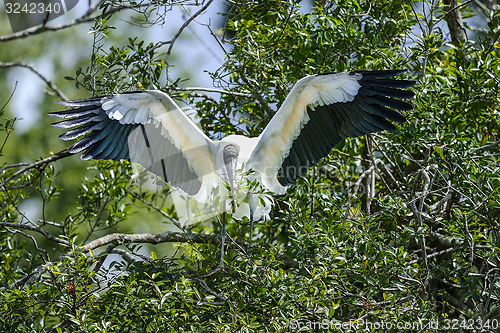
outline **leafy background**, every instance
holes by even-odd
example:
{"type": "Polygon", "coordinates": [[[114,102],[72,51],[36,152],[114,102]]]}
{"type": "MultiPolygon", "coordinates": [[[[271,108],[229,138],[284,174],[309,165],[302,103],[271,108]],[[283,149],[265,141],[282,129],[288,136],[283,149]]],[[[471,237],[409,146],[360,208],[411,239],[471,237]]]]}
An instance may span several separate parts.
{"type": "MultiPolygon", "coordinates": [[[[101,0],[89,14],[69,16],[69,25],[5,35],[0,38],[0,89],[8,93],[2,95],[0,201],[0,282],[0,330],[7,332],[103,332],[214,331],[273,332],[334,330],[346,322],[366,331],[400,331],[395,325],[405,324],[408,331],[438,331],[432,323],[458,331],[496,332],[500,324],[499,222],[500,218],[499,143],[499,12],[496,2],[384,1],[315,2],[279,1],[224,3],[205,1],[126,2],[101,0]],[[346,140],[275,203],[271,220],[257,224],[249,252],[248,224],[226,218],[230,241],[224,269],[215,273],[220,253],[220,218],[178,229],[176,211],[164,200],[169,189],[149,193],[138,185],[129,162],[81,161],[66,152],[67,142],[60,142],[45,113],[54,110],[54,100],[160,87],[185,104],[195,107],[204,130],[216,139],[230,133],[258,136],[295,81],[309,74],[361,69],[408,69],[402,77],[416,80],[414,109],[406,115],[409,120],[395,131],[346,140]],[[196,39],[195,26],[208,30],[215,52],[204,54],[209,58],[222,51],[224,62],[212,69],[197,69],[185,60],[190,50],[177,51],[185,38],[192,47],[208,40],[196,39]],[[32,126],[26,131],[14,119],[19,105],[35,110],[32,126]],[[168,30],[175,8],[183,10],[181,26],[168,30]],[[211,85],[193,90],[197,77],[208,77],[211,85]],[[37,98],[25,87],[42,78],[37,98]],[[203,14],[215,5],[223,15],[203,14]],[[26,69],[30,79],[23,81],[18,68],[26,69]],[[161,34],[144,35],[160,27],[161,34]],[[376,327],[375,322],[394,326],[376,327]]],[[[4,32],[8,21],[1,20],[4,32]]]]}

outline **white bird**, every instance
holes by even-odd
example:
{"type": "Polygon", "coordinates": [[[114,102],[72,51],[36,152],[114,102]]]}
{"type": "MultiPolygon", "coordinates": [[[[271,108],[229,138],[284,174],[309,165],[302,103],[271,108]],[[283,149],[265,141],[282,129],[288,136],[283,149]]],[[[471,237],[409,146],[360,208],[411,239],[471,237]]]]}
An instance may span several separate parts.
{"type": "Polygon", "coordinates": [[[170,186],[186,193],[200,202],[211,202],[217,189],[222,193],[225,184],[229,184],[232,213],[239,218],[246,216],[256,221],[269,214],[273,200],[264,195],[250,195],[240,190],[246,177],[257,182],[263,190],[277,194],[281,194],[319,160],[330,153],[333,147],[344,138],[361,136],[368,133],[396,129],[387,119],[400,123],[406,119],[399,111],[411,110],[411,105],[395,98],[409,99],[414,93],[402,89],[414,85],[414,81],[389,79],[404,72],[400,70],[382,71],[360,71],[306,76],[297,82],[260,136],[251,138],[239,135],[230,135],[219,141],[212,140],[195,125],[166,93],[156,90],[149,90],[64,102],[59,103],[72,109],[49,114],[55,117],[65,119],[52,125],[70,130],[59,137],[65,141],[86,135],[68,150],[72,153],[83,152],[81,159],[105,159],[116,160],[125,159],[138,163],[167,182],[170,186]]]}

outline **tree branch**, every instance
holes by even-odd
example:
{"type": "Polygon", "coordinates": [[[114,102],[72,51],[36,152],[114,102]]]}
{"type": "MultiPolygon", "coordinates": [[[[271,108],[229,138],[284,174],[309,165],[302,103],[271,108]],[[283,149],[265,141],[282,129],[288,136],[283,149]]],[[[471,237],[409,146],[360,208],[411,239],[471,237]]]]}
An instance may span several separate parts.
{"type": "Polygon", "coordinates": [[[72,243],[68,241],[52,235],[52,234],[46,231],[40,227],[38,227],[26,224],[9,222],[0,222],[0,226],[13,228],[18,229],[22,229],[32,231],[38,233],[42,235],[46,238],[51,241],[53,241],[62,245],[70,247],[72,243]]]}
{"type": "Polygon", "coordinates": [[[62,99],[66,101],[68,99],[62,91],[49,79],[44,75],[34,66],[30,64],[22,62],[10,62],[4,63],[0,62],[0,68],[18,67],[22,67],[30,69],[33,72],[48,85],[50,89],[51,89],[62,99]]]}
{"type": "MultiPolygon", "coordinates": [[[[156,244],[170,242],[189,242],[205,244],[211,242],[217,245],[221,245],[221,239],[218,235],[212,234],[201,234],[167,231],[159,234],[144,233],[140,234],[133,234],[115,233],[106,235],[77,248],[84,253],[89,252],[104,245],[126,243],[143,243],[156,244]]],[[[60,256],[52,261],[47,263],[42,267],[37,268],[31,273],[9,286],[8,289],[12,289],[22,287],[41,276],[47,267],[71,254],[71,251],[60,256]]],[[[22,227],[26,229],[35,231],[41,233],[49,239],[59,242],[67,242],[51,235],[42,229],[38,229],[33,227],[15,223],[7,223],[11,227],[22,227]]],[[[103,253],[113,253],[123,254],[115,246],[109,246],[103,253]]],[[[240,246],[248,246],[245,242],[238,240],[232,240],[240,246]]],[[[1,226],[6,223],[0,223],[1,226]]],[[[70,247],[72,244],[68,242],[70,247]]]]}
{"type": "Polygon", "coordinates": [[[186,92],[197,91],[212,92],[222,94],[237,96],[249,98],[253,97],[252,96],[251,94],[237,92],[221,89],[212,88],[194,87],[187,87],[183,88],[179,87],[174,88],[175,91],[184,91],[186,92]]]}
{"type": "Polygon", "coordinates": [[[99,1],[96,5],[90,6],[86,13],[81,17],[60,25],[54,27],[43,25],[33,29],[29,30],[24,30],[10,35],[4,36],[0,36],[0,42],[4,42],[19,39],[25,38],[30,36],[40,34],[47,31],[55,31],[65,29],[79,24],[84,23],[90,22],[96,19],[103,18],[123,10],[130,9],[138,9],[138,8],[150,6],[151,4],[150,2],[146,3],[140,3],[136,5],[132,6],[122,6],[114,7],[109,10],[98,15],[93,16],[94,12],[96,12],[104,1],[99,1]]]}
{"type": "Polygon", "coordinates": [[[170,44],[166,54],[165,57],[165,62],[167,65],[166,74],[167,72],[167,81],[168,79],[168,59],[172,51],[174,45],[179,36],[181,35],[184,30],[194,19],[205,11],[213,1],[214,0],[209,0],[203,7],[185,21],[174,36],[170,41],[159,44],[157,47],[167,44],[170,44]]]}
{"type": "Polygon", "coordinates": [[[500,145],[500,140],[498,140],[494,142],[477,148],[472,149],[472,151],[477,152],[479,152],[493,148],[494,148],[499,145],[500,145]]]}
{"type": "Polygon", "coordinates": [[[168,242],[188,242],[203,243],[212,242],[215,244],[220,244],[221,240],[219,236],[214,234],[198,234],[192,233],[188,234],[181,232],[168,231],[158,234],[145,233],[139,234],[134,234],[114,233],[99,238],[81,247],[84,252],[86,252],[105,245],[113,243],[143,243],[156,244],[168,242]]]}
{"type": "Polygon", "coordinates": [[[461,40],[467,40],[466,30],[464,26],[460,10],[458,9],[462,6],[471,1],[469,1],[464,4],[458,4],[458,0],[442,0],[445,5],[445,9],[448,12],[444,15],[449,29],[453,44],[459,46],[461,40]]]}
{"type": "MultiPolygon", "coordinates": [[[[51,156],[36,162],[28,165],[14,173],[13,175],[9,177],[0,184],[0,187],[3,187],[10,181],[21,174],[32,169],[37,168],[43,165],[63,158],[74,155],[74,154],[70,153],[68,149],[65,149],[51,156]]],[[[0,171],[2,171],[10,167],[11,166],[7,166],[3,168],[0,171]]],[[[25,164],[18,164],[18,166],[22,166],[25,164]]]]}

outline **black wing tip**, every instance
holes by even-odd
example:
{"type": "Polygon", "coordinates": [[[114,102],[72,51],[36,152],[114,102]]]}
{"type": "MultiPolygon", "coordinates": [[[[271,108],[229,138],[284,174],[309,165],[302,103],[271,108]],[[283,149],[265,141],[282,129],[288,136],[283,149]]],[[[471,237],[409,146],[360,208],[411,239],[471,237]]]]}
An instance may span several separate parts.
{"type": "Polygon", "coordinates": [[[70,118],[74,117],[72,114],[67,111],[69,110],[63,110],[61,111],[51,112],[47,113],[47,115],[53,117],[61,119],[70,118]]]}
{"type": "Polygon", "coordinates": [[[62,120],[64,121],[60,121],[52,123],[51,124],[52,127],[65,129],[73,127],[73,125],[69,125],[65,124],[66,122],[66,120],[62,120]]]}
{"type": "Polygon", "coordinates": [[[89,155],[84,152],[80,157],[81,160],[85,160],[84,161],[93,159],[93,156],[89,155]]]}
{"type": "MultiPolygon", "coordinates": [[[[400,117],[395,117],[391,118],[391,120],[399,124],[403,123],[407,121],[407,118],[402,114],[398,112],[398,113],[400,117]]],[[[389,130],[395,130],[396,128],[393,124],[394,128],[392,129],[389,130]]]]}
{"type": "MultiPolygon", "coordinates": [[[[407,119],[399,110],[395,109],[387,109],[385,113],[383,113],[383,117],[392,121],[399,124],[407,121],[407,119]]],[[[397,128],[395,127],[390,129],[388,130],[394,130],[397,128]]],[[[395,125],[389,122],[388,123],[393,126],[395,125]]]]}
{"type": "MultiPolygon", "coordinates": [[[[412,91],[405,90],[405,93],[408,95],[403,98],[404,99],[410,99],[414,97],[415,97],[415,93],[412,91]]],[[[416,82],[417,81],[411,81],[412,83],[413,86],[416,82]]]]}
{"type": "MultiPolygon", "coordinates": [[[[380,131],[385,131],[392,132],[398,129],[393,123],[389,122],[387,122],[386,127],[382,130],[380,131]]],[[[406,119],[405,117],[404,120],[400,122],[401,121],[396,121],[394,122],[401,123],[407,120],[406,119]]],[[[371,133],[366,133],[369,134],[371,133]]],[[[374,131],[373,133],[375,133],[374,131]]]]}
{"type": "Polygon", "coordinates": [[[53,117],[60,118],[69,118],[73,117],[78,116],[80,112],[90,112],[101,107],[102,103],[101,102],[101,98],[89,98],[87,99],[83,99],[67,101],[56,101],[55,103],[63,106],[67,108],[66,110],[57,111],[48,113],[48,115],[53,117]]]}
{"type": "MultiPolygon", "coordinates": [[[[103,156],[102,142],[99,133],[110,124],[103,126],[98,126],[103,124],[102,118],[109,120],[107,117],[100,117],[106,112],[102,109],[103,99],[109,96],[100,96],[91,98],[66,101],[59,101],[55,103],[68,108],[64,110],[48,113],[49,116],[61,119],[63,120],[52,123],[53,127],[66,129],[69,130],[59,136],[60,139],[66,141],[73,140],[83,136],[83,137],[71,146],[68,151],[73,154],[81,153],[80,160],[103,159],[119,161],[120,160],[129,160],[129,154],[127,149],[123,148],[119,151],[114,150],[108,151],[103,156]]],[[[116,130],[120,128],[117,124],[116,130]]]]}
{"type": "Polygon", "coordinates": [[[395,70],[357,70],[350,72],[351,75],[360,74],[363,76],[359,81],[368,84],[372,85],[373,84],[383,86],[395,87],[400,88],[407,88],[411,87],[418,82],[414,80],[398,79],[392,79],[392,77],[398,76],[408,71],[407,69],[397,69],[395,70]]]}
{"type": "Polygon", "coordinates": [[[87,133],[81,133],[75,134],[71,132],[68,134],[69,130],[68,132],[64,133],[60,135],[59,134],[59,139],[63,140],[64,141],[68,141],[73,140],[87,133]]]}
{"type": "Polygon", "coordinates": [[[94,113],[94,114],[98,114],[100,109],[101,109],[101,105],[99,104],[91,104],[87,105],[81,105],[73,107],[63,110],[59,111],[51,112],[48,113],[49,116],[61,119],[75,118],[87,115],[94,113]]]}
{"type": "Polygon", "coordinates": [[[76,154],[80,152],[86,148],[79,147],[75,147],[75,145],[74,145],[69,148],[69,152],[73,154],[76,154]]]}
{"type": "Polygon", "coordinates": [[[130,162],[130,160],[128,156],[128,154],[119,154],[116,156],[109,158],[110,155],[102,157],[99,156],[100,152],[99,154],[94,154],[87,150],[89,147],[81,149],[75,149],[73,153],[71,149],[72,148],[71,146],[70,151],[74,154],[75,154],[79,153],[83,151],[83,152],[80,157],[81,160],[105,160],[122,161],[126,161],[130,162]]]}
{"type": "Polygon", "coordinates": [[[59,114],[57,113],[59,112],[51,112],[46,115],[57,118],[62,118],[65,117],[59,114]]]}
{"type": "Polygon", "coordinates": [[[386,70],[370,70],[358,69],[360,70],[355,70],[350,73],[353,74],[361,74],[365,79],[368,78],[375,78],[392,77],[400,75],[408,71],[406,69],[386,70]]]}

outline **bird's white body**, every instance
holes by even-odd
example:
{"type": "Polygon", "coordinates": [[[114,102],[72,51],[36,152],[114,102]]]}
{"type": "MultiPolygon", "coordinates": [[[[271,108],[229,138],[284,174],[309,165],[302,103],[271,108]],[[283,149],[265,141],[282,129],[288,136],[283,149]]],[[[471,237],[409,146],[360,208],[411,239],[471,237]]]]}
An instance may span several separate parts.
{"type": "Polygon", "coordinates": [[[341,138],[394,128],[385,118],[400,122],[405,120],[399,113],[386,108],[408,109],[405,103],[384,96],[408,98],[411,93],[390,87],[406,87],[412,85],[411,81],[376,79],[396,75],[402,71],[381,71],[375,72],[343,73],[307,76],[296,83],[279,109],[259,137],[251,138],[239,135],[230,135],[219,141],[213,141],[195,125],[167,94],[157,90],[120,94],[100,98],[60,103],[77,109],[51,114],[60,118],[74,118],[54,124],[63,128],[82,126],[63,135],[64,140],[90,133],[71,148],[72,153],[85,150],[82,158],[128,159],[140,164],[169,183],[173,187],[203,203],[225,200],[232,196],[233,216],[240,219],[253,213],[254,221],[269,215],[273,199],[261,192],[283,194],[291,183],[304,173],[292,169],[304,166],[308,167],[327,154],[341,138]],[[246,177],[260,185],[256,193],[248,193],[248,184],[244,184],[246,177]],[[119,135],[126,135],[128,147],[124,147],[124,142],[119,135]],[[228,182],[233,193],[226,191],[228,182]]]}

